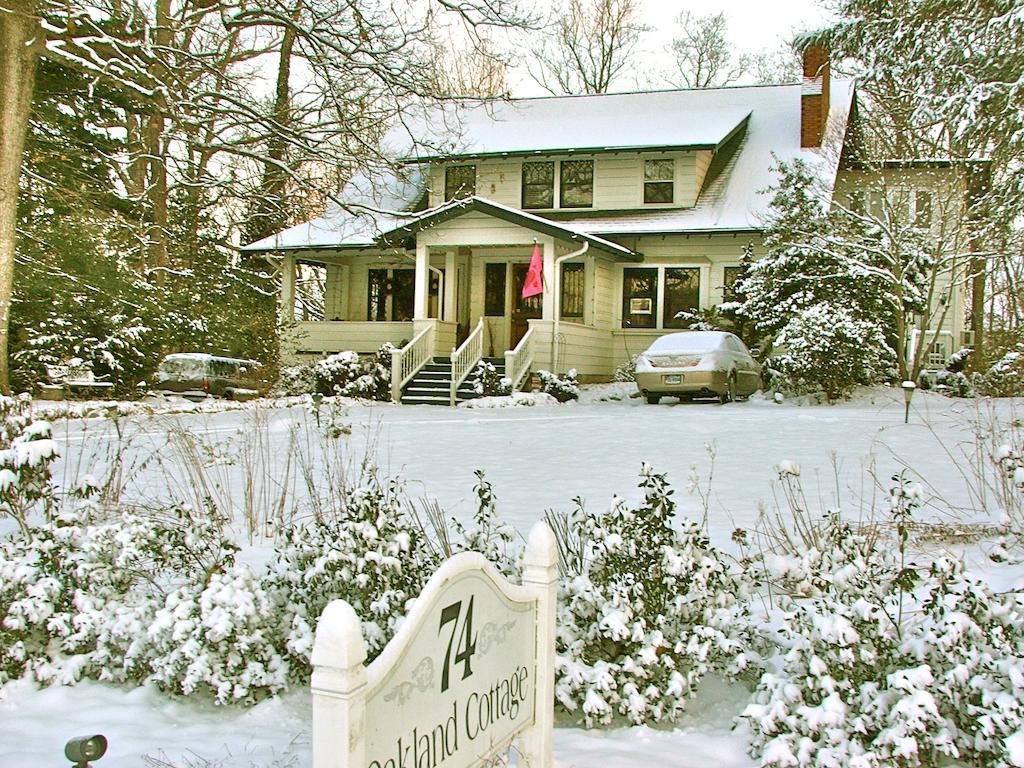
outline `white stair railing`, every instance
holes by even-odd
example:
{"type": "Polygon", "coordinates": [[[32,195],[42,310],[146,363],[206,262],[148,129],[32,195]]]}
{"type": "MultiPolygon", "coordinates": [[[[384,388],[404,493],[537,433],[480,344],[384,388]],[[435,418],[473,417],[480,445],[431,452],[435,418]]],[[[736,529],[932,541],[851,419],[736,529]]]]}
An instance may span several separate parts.
{"type": "Polygon", "coordinates": [[[451,351],[451,364],[452,368],[450,394],[450,404],[454,406],[457,401],[457,392],[459,387],[468,377],[482,357],[485,344],[485,332],[486,326],[482,316],[477,325],[460,347],[451,351]]]}
{"type": "Polygon", "coordinates": [[[511,381],[513,391],[518,391],[525,377],[529,373],[534,357],[534,330],[531,326],[513,350],[505,352],[505,374],[511,381]]]}
{"type": "Polygon", "coordinates": [[[422,368],[432,357],[434,352],[434,339],[435,325],[432,323],[415,336],[404,348],[392,350],[392,362],[391,391],[392,401],[396,403],[401,401],[402,389],[422,368]]]}

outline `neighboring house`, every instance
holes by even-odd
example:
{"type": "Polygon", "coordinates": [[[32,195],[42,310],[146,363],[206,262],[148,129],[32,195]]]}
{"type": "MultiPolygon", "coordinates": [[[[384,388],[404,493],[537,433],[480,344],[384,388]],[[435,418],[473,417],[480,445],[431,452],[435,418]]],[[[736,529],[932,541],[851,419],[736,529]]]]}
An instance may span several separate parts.
{"type": "MultiPolygon", "coordinates": [[[[394,355],[394,394],[414,401],[423,378],[435,378],[436,401],[453,401],[458,384],[481,357],[505,358],[507,375],[519,386],[530,370],[577,371],[582,379],[605,379],[659,335],[687,327],[676,314],[727,302],[746,245],[762,253],[762,231],[778,161],[802,158],[815,170],[828,192],[855,206],[864,190],[888,174],[904,179],[915,214],[938,228],[937,205],[925,203],[929,190],[942,183],[941,165],[932,163],[926,185],[917,186],[916,168],[860,169],[846,146],[855,99],[853,81],[831,78],[824,50],[812,45],[805,50],[803,84],[542,98],[455,105],[452,149],[410,158],[401,178],[353,178],[342,194],[345,208],[333,204],[323,216],[242,248],[279,262],[283,273],[282,306],[286,318],[297,320],[282,349],[286,359],[349,350],[372,352],[384,342],[413,342],[394,355]],[[521,299],[521,290],[535,246],[541,250],[545,291],[541,296],[521,299]],[[295,301],[304,280],[316,283],[315,302],[295,301]],[[453,360],[423,373],[432,357],[449,358],[453,360]]],[[[948,353],[959,345],[963,315],[955,285],[940,298],[947,307],[940,330],[951,338],[948,353]]]]}

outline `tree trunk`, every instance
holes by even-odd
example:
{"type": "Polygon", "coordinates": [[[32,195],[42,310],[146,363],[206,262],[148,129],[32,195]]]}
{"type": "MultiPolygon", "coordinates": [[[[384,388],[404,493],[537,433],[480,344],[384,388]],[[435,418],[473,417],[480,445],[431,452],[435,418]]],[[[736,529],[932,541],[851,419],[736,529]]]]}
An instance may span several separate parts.
{"type": "Polygon", "coordinates": [[[36,63],[46,41],[36,13],[35,0],[0,0],[0,81],[0,391],[9,395],[8,358],[8,340],[15,254],[18,189],[22,158],[33,92],[36,63]]]}
{"type": "Polygon", "coordinates": [[[281,45],[273,115],[274,126],[268,140],[267,156],[269,161],[265,163],[260,193],[250,211],[250,219],[246,228],[247,240],[251,242],[264,238],[281,230],[286,222],[285,202],[284,198],[288,179],[286,172],[278,165],[286,162],[287,143],[285,134],[291,126],[290,85],[290,64],[296,36],[295,29],[290,26],[285,28],[281,45]]]}
{"type": "MultiPolygon", "coordinates": [[[[165,270],[168,264],[168,181],[163,139],[166,108],[166,100],[161,93],[155,100],[146,126],[145,137],[149,167],[147,194],[149,202],[150,223],[147,241],[147,256],[149,268],[156,269],[156,281],[161,284],[165,278],[165,270]]],[[[154,79],[166,87],[171,87],[167,79],[168,69],[165,62],[171,42],[170,0],[156,0],[156,24],[153,37],[155,58],[153,69],[154,79]]]]}
{"type": "Polygon", "coordinates": [[[973,344],[972,367],[978,371],[984,371],[987,367],[985,344],[985,314],[987,271],[987,259],[982,255],[976,255],[983,250],[981,224],[984,216],[982,209],[983,201],[989,190],[989,167],[980,167],[968,169],[967,190],[967,218],[969,245],[972,255],[970,259],[971,285],[971,329],[973,333],[973,344]]]}

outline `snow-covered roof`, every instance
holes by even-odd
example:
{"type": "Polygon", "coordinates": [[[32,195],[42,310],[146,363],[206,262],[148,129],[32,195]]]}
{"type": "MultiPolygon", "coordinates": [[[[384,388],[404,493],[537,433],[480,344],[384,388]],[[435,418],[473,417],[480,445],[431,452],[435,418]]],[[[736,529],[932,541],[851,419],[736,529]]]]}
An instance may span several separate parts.
{"type": "Polygon", "coordinates": [[[544,97],[501,101],[465,101],[449,104],[445,110],[426,115],[386,137],[385,144],[395,155],[418,161],[455,157],[476,158],[497,156],[688,148],[715,150],[728,139],[750,113],[752,107],[741,99],[727,100],[708,98],[709,90],[672,90],[648,92],[579,96],[544,97]],[[418,149],[408,149],[410,131],[420,143],[418,149]]]}
{"type": "MultiPolygon", "coordinates": [[[[534,99],[487,105],[493,116],[486,118],[481,105],[470,111],[459,140],[476,151],[501,145],[510,153],[517,140],[523,147],[531,134],[534,150],[564,144],[569,136],[592,146],[599,135],[603,147],[696,146],[716,135],[715,155],[694,208],[643,211],[584,211],[526,214],[555,222],[577,233],[605,238],[648,233],[750,231],[761,230],[778,176],[772,169],[781,160],[803,159],[829,192],[834,186],[854,92],[853,80],[832,79],[829,118],[822,149],[800,148],[801,85],[756,86],[534,99]],[[472,138],[476,129],[483,130],[479,138],[472,138]],[[601,129],[588,124],[603,121],[601,129]],[[586,128],[573,124],[586,121],[586,128]]],[[[331,205],[323,216],[244,247],[244,251],[361,247],[373,247],[382,234],[410,223],[423,213],[412,212],[425,191],[425,164],[422,171],[411,165],[406,180],[385,173],[372,181],[365,176],[354,177],[339,197],[345,206],[331,205]]]]}
{"type": "Polygon", "coordinates": [[[373,246],[381,233],[413,218],[416,214],[408,213],[426,193],[426,168],[411,165],[401,177],[390,170],[383,170],[372,178],[364,173],[358,173],[346,184],[339,196],[341,203],[331,202],[322,216],[244,246],[241,250],[247,252],[258,252],[282,250],[373,246]]]}
{"type": "Polygon", "coordinates": [[[632,261],[640,260],[639,254],[624,246],[590,234],[580,227],[555,221],[478,196],[450,201],[419,213],[416,217],[381,235],[382,243],[404,238],[424,228],[470,212],[479,211],[503,220],[520,225],[528,229],[570,241],[582,241],[619,258],[632,261]]]}
{"type": "Polygon", "coordinates": [[[817,176],[826,192],[830,193],[834,186],[854,92],[854,81],[832,79],[829,119],[821,150],[800,148],[800,84],[702,90],[710,102],[726,105],[739,99],[752,109],[744,131],[736,136],[716,154],[695,206],[682,209],[558,215],[559,220],[572,223],[590,233],[607,237],[644,234],[753,231],[763,228],[771,197],[770,188],[777,184],[779,176],[773,169],[777,162],[801,158],[817,176]]]}

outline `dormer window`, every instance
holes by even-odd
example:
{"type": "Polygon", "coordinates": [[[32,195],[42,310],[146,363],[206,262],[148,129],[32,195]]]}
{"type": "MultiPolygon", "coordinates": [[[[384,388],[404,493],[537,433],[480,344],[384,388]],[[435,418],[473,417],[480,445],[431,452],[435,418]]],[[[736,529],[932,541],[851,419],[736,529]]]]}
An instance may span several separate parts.
{"type": "Polygon", "coordinates": [[[469,197],[476,194],[476,165],[451,165],[445,169],[445,199],[450,200],[469,197]]]}
{"type": "Polygon", "coordinates": [[[555,175],[553,162],[524,162],[522,166],[522,209],[549,209],[554,208],[554,181],[555,175]]]}
{"type": "Polygon", "coordinates": [[[584,208],[593,206],[593,190],[594,168],[592,160],[565,160],[560,163],[560,208],[584,208]]]}
{"type": "Polygon", "coordinates": [[[670,204],[674,202],[674,178],[675,162],[670,159],[651,159],[644,161],[644,192],[643,196],[645,204],[670,204]]]}

